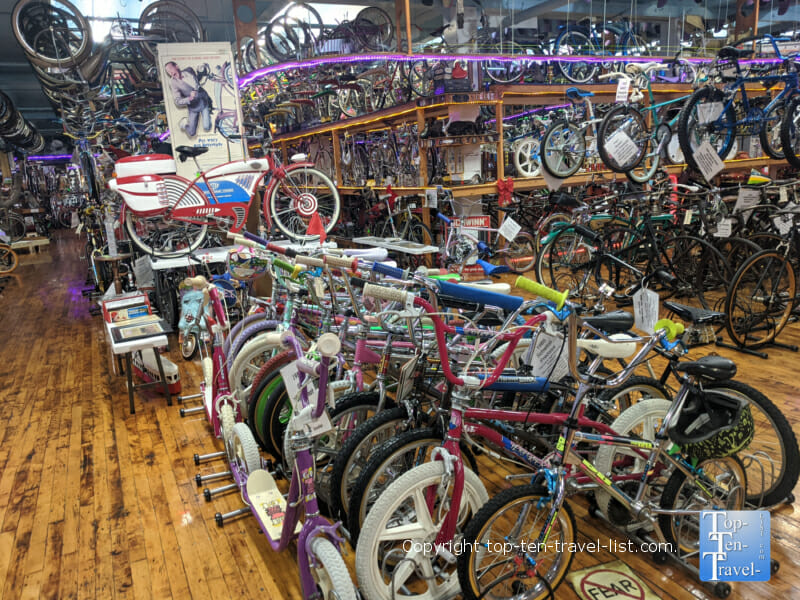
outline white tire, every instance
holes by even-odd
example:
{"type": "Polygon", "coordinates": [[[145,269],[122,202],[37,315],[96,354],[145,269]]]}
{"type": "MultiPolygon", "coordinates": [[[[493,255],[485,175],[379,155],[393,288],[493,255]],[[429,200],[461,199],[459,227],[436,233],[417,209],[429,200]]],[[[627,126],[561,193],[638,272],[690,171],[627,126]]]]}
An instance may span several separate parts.
{"type": "MultiPolygon", "coordinates": [[[[229,372],[229,384],[233,393],[239,401],[249,399],[251,384],[263,364],[273,356],[274,352],[281,344],[274,342],[274,335],[269,337],[258,336],[244,344],[234,359],[229,372]]],[[[275,333],[271,330],[265,333],[275,333]]]]}
{"type": "Polygon", "coordinates": [[[257,443],[247,424],[239,422],[233,426],[231,445],[232,447],[232,454],[241,469],[248,474],[256,470],[261,468],[261,459],[257,443]]]}
{"type": "Polygon", "coordinates": [[[316,559],[318,566],[310,565],[311,571],[323,600],[357,600],[355,588],[346,565],[340,553],[329,539],[322,537],[318,537],[311,541],[310,548],[316,559]]]}

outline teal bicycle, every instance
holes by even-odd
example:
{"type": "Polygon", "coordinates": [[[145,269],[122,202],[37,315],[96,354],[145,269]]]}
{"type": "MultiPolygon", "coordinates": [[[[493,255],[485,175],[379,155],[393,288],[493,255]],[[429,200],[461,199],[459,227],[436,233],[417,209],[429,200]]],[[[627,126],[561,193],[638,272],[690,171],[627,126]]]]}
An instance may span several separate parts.
{"type": "Polygon", "coordinates": [[[626,65],[625,71],[606,74],[600,78],[627,79],[630,83],[631,91],[627,102],[619,104],[606,113],[598,129],[598,153],[606,166],[612,171],[625,174],[630,180],[643,184],[652,178],[660,166],[662,159],[667,158],[671,140],[680,116],[680,108],[690,95],[656,103],[651,84],[651,73],[665,69],[663,64],[652,62],[647,64],[633,63],[626,65]],[[649,106],[640,106],[647,93],[649,106]]]}

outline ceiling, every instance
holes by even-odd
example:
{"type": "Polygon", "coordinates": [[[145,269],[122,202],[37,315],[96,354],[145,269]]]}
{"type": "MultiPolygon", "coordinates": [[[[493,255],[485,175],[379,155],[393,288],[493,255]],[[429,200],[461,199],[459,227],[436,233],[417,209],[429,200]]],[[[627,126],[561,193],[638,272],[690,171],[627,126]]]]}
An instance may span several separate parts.
{"type": "MultiPolygon", "coordinates": [[[[735,13],[736,0],[708,0],[700,4],[692,0],[669,0],[664,7],[658,8],[656,0],[610,0],[606,2],[587,0],[484,0],[484,6],[493,23],[503,19],[508,24],[542,27],[543,19],[574,19],[591,14],[610,18],[631,13],[632,5],[639,22],[681,22],[684,15],[699,15],[708,24],[724,21],[724,15],[735,13]]],[[[0,89],[11,97],[16,107],[46,136],[61,131],[61,126],[53,109],[41,89],[13,35],[10,19],[16,0],[0,0],[0,89]]],[[[205,27],[209,41],[234,40],[232,0],[184,0],[200,18],[205,27]]],[[[423,5],[422,0],[411,0],[413,36],[419,36],[421,31],[430,31],[440,26],[445,18],[455,13],[455,0],[427,0],[432,6],[423,5]]],[[[792,28],[792,24],[800,20],[800,0],[791,0],[787,13],[778,17],[778,0],[762,3],[759,28],[763,32],[782,26],[792,28]]],[[[265,23],[286,4],[284,0],[256,0],[256,9],[260,23],[265,23]]],[[[146,3],[133,0],[102,0],[105,5],[111,3],[123,10],[131,10],[136,3],[143,7],[146,3]]],[[[379,1],[370,3],[381,7],[394,16],[394,2],[379,1]]],[[[364,0],[349,0],[348,4],[369,4],[364,0]]],[[[77,4],[101,0],[71,0],[77,4]]],[[[465,0],[466,7],[474,6],[470,0],[465,0]]],[[[342,4],[323,0],[322,4],[342,4]]]]}

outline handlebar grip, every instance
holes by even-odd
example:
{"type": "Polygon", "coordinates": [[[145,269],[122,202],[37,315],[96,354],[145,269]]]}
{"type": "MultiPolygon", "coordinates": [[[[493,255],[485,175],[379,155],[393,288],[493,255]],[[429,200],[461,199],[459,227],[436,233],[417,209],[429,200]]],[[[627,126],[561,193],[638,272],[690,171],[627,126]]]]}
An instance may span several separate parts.
{"type": "Polygon", "coordinates": [[[295,261],[300,264],[308,266],[317,267],[323,267],[325,263],[322,259],[316,258],[301,255],[295,256],[295,261]]]}
{"type": "Polygon", "coordinates": [[[242,234],[247,239],[260,244],[266,247],[270,243],[265,239],[252,233],[247,231],[243,231],[242,234]]]}
{"type": "Polygon", "coordinates": [[[408,292],[396,288],[386,287],[368,283],[364,286],[363,295],[378,299],[405,303],[408,296],[408,292]]]}
{"type": "Polygon", "coordinates": [[[537,295],[547,300],[553,301],[556,305],[557,309],[561,309],[566,301],[569,293],[567,289],[562,293],[520,275],[515,282],[516,287],[537,295]]]}
{"type": "Polygon", "coordinates": [[[293,278],[295,275],[295,271],[298,267],[297,266],[277,258],[272,260],[272,264],[277,268],[292,274],[293,278]]]}
{"type": "Polygon", "coordinates": [[[322,357],[332,358],[337,355],[341,348],[341,342],[336,334],[328,332],[320,336],[317,342],[317,350],[322,357]]]}
{"type": "Polygon", "coordinates": [[[358,277],[351,277],[349,280],[351,287],[360,289],[364,287],[367,283],[367,281],[358,277]]]}
{"type": "Polygon", "coordinates": [[[661,319],[655,323],[655,331],[658,331],[662,329],[666,330],[668,341],[673,341],[676,337],[684,332],[685,328],[683,323],[673,321],[669,319],[661,319]]]}
{"type": "Polygon", "coordinates": [[[449,224],[451,223],[451,219],[439,212],[436,213],[437,218],[438,218],[444,222],[444,223],[449,224]]]}
{"type": "Polygon", "coordinates": [[[478,241],[477,246],[478,250],[482,252],[487,252],[491,249],[490,248],[485,242],[479,241],[478,241]]]}
{"type": "Polygon", "coordinates": [[[373,272],[398,279],[406,279],[408,273],[402,269],[401,269],[380,263],[375,263],[372,268],[373,272]]]}
{"type": "Polygon", "coordinates": [[[235,234],[228,232],[228,238],[232,240],[236,244],[249,247],[256,247],[258,244],[255,242],[247,239],[243,236],[239,234],[235,234]]]}
{"type": "Polygon", "coordinates": [[[335,256],[329,255],[325,255],[323,258],[324,263],[327,265],[337,267],[343,267],[354,271],[358,269],[358,260],[354,258],[342,257],[335,256]]]}

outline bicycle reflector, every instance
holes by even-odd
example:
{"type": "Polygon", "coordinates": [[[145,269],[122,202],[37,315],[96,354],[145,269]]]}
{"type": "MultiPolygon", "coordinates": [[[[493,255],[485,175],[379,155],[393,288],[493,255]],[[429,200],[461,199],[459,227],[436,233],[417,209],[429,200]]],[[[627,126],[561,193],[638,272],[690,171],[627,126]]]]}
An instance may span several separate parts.
{"type": "Polygon", "coordinates": [[[169,206],[169,199],[165,183],[163,181],[156,183],[156,187],[158,202],[161,206],[169,206]]]}

